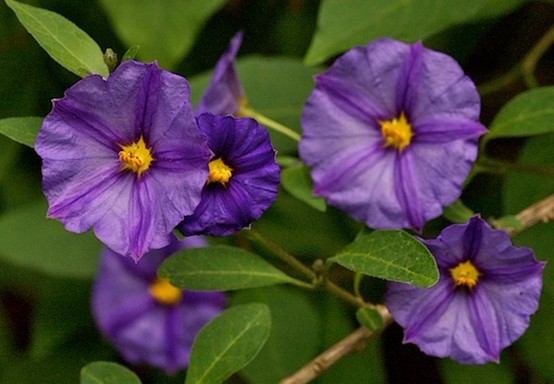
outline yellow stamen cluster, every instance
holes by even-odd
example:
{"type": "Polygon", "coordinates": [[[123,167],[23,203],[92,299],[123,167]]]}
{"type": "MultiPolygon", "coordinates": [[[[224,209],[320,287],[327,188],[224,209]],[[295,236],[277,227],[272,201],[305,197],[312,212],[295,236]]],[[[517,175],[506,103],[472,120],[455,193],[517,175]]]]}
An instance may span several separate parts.
{"type": "Polygon", "coordinates": [[[209,168],[208,183],[212,183],[217,182],[224,185],[229,181],[232,176],[232,168],[225,164],[221,158],[217,158],[210,161],[208,165],[209,168]]]}
{"type": "Polygon", "coordinates": [[[464,285],[469,288],[473,288],[477,284],[480,274],[476,267],[468,260],[460,263],[458,265],[450,269],[449,270],[455,285],[457,286],[464,285]]]}
{"type": "Polygon", "coordinates": [[[381,132],[384,139],[384,147],[392,146],[400,152],[407,146],[410,144],[413,133],[412,128],[403,111],[400,116],[391,120],[379,121],[381,128],[381,132]]]}
{"type": "Polygon", "coordinates": [[[150,167],[151,162],[153,161],[153,157],[142,136],[141,136],[138,141],[128,145],[120,145],[121,149],[118,154],[119,159],[123,165],[123,169],[129,169],[137,173],[139,176],[150,167]]]}
{"type": "Polygon", "coordinates": [[[169,279],[160,278],[156,278],[149,288],[149,293],[160,303],[166,305],[172,305],[177,303],[181,300],[182,296],[182,290],[170,284],[169,279]]]}

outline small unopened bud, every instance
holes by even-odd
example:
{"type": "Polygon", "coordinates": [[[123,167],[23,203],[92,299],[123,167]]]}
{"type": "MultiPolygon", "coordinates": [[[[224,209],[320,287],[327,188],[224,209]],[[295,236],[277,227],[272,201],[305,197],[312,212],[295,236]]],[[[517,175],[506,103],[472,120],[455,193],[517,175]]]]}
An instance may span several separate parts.
{"type": "Polygon", "coordinates": [[[103,56],[104,61],[105,63],[108,67],[110,72],[114,71],[118,63],[117,53],[110,48],[107,48],[103,56]]]}

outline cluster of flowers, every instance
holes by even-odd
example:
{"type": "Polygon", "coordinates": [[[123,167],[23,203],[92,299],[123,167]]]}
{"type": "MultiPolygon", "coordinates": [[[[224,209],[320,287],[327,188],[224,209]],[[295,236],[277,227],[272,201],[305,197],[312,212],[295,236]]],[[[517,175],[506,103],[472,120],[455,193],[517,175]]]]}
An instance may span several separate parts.
{"type": "MultiPolygon", "coordinates": [[[[106,79],[91,74],[70,88],[62,99],[56,100],[37,137],[35,148],[43,160],[43,188],[49,203],[48,215],[61,220],[69,231],[82,232],[93,226],[97,237],[109,247],[103,252],[92,305],[100,327],[131,362],[145,362],[173,371],[187,364],[192,339],[201,326],[224,307],[225,300],[221,293],[184,292],[155,277],[156,268],[166,256],[185,246],[200,246],[203,240],[191,236],[179,242],[172,233],[176,226],[185,235],[228,235],[256,221],[276,197],[280,174],[267,132],[253,119],[237,116],[246,100],[233,64],[243,36],[237,34],[217,64],[213,77],[195,112],[192,108],[187,80],[155,65],[126,60],[106,79]]],[[[298,150],[303,161],[311,167],[315,193],[324,197],[327,202],[374,228],[423,228],[425,222],[441,214],[443,208],[459,197],[463,182],[477,156],[477,140],[486,130],[479,122],[480,100],[474,84],[451,57],[423,47],[421,43],[409,44],[390,39],[379,39],[365,46],[355,47],[336,60],[328,70],[316,77],[316,86],[308,98],[302,116],[303,133],[298,150]]],[[[539,303],[543,263],[537,261],[530,249],[513,247],[507,234],[476,216],[465,223],[445,228],[437,239],[423,241],[435,257],[441,274],[438,284],[426,289],[390,282],[385,302],[396,320],[405,330],[405,342],[414,342],[427,354],[451,357],[466,364],[498,360],[500,351],[523,333],[539,303]]]]}
{"type": "MultiPolygon", "coordinates": [[[[316,86],[308,98],[302,117],[303,134],[299,148],[302,159],[311,166],[315,192],[325,197],[328,202],[374,228],[409,228],[421,230],[425,222],[441,214],[444,206],[453,202],[461,193],[462,185],[477,155],[477,138],[487,130],[479,123],[480,98],[474,85],[455,60],[444,54],[424,48],[421,43],[409,44],[383,37],[363,47],[355,47],[337,59],[327,71],[316,77],[316,86]]],[[[536,311],[541,289],[544,263],[538,262],[531,249],[513,247],[506,232],[493,229],[477,215],[464,224],[452,225],[444,229],[437,239],[422,241],[435,256],[441,279],[432,287],[424,289],[401,283],[389,282],[385,303],[395,319],[404,329],[404,341],[415,343],[427,354],[442,357],[449,356],[463,363],[480,363],[499,360],[500,351],[520,336],[529,325],[530,315],[536,311]]]]}
{"type": "Polygon", "coordinates": [[[64,97],[53,101],[53,109],[45,118],[35,143],[35,149],[42,158],[43,190],[49,203],[48,216],[59,219],[69,231],[84,232],[93,227],[96,235],[107,247],[102,254],[93,299],[93,309],[100,327],[127,359],[133,363],[146,362],[171,372],[186,365],[195,333],[213,316],[223,309],[225,301],[221,293],[184,292],[170,285],[168,281],[156,278],[156,270],[164,258],[183,247],[205,245],[195,235],[228,235],[247,226],[260,217],[276,198],[280,171],[267,131],[252,118],[236,117],[234,107],[222,104],[228,95],[243,94],[232,64],[242,38],[240,34],[234,39],[228,52],[223,54],[196,112],[190,102],[190,86],[185,78],[161,69],[154,63],[148,64],[130,60],[124,62],[106,79],[94,74],[79,81],[66,91],[64,97]],[[231,76],[236,79],[232,91],[221,87],[221,79],[231,76]],[[173,233],[175,227],[187,237],[180,242],[173,233]]]}

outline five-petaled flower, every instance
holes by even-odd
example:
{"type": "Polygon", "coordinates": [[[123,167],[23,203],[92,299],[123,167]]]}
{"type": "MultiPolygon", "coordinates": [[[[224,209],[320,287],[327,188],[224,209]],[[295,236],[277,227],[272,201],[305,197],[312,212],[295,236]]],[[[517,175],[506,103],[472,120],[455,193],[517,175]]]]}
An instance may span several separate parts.
{"type": "Polygon", "coordinates": [[[67,90],[64,97],[53,101],[53,109],[45,118],[36,140],[35,149],[42,158],[43,189],[49,203],[48,216],[56,218],[63,222],[67,230],[83,233],[92,226],[97,237],[116,252],[138,259],[150,249],[162,248],[169,243],[173,229],[186,215],[190,215],[199,202],[202,189],[208,173],[207,166],[210,156],[205,137],[198,129],[190,101],[190,89],[186,79],[159,68],[156,63],[147,64],[125,60],[106,80],[98,75],[91,75],[79,81],[67,90]]]}
{"type": "Polygon", "coordinates": [[[402,283],[389,282],[385,302],[394,318],[404,328],[404,342],[416,343],[422,351],[430,355],[442,357],[448,356],[463,363],[473,364],[499,360],[500,351],[518,338],[529,325],[531,315],[537,310],[542,284],[542,271],[545,263],[537,261],[531,249],[512,245],[506,231],[493,229],[478,216],[474,216],[467,223],[451,225],[443,230],[437,238],[423,241],[436,259],[440,274],[439,281],[433,287],[421,288],[402,283]]]}
{"type": "Polygon", "coordinates": [[[249,225],[260,217],[276,198],[280,178],[278,165],[275,160],[275,152],[271,145],[267,130],[251,118],[237,118],[230,116],[221,116],[205,113],[196,118],[200,128],[208,137],[208,145],[213,153],[209,166],[209,174],[202,195],[201,202],[192,215],[185,218],[179,226],[180,230],[186,235],[208,234],[218,236],[228,235],[249,225]]]}
{"type": "Polygon", "coordinates": [[[126,360],[134,364],[145,363],[172,372],[187,366],[194,338],[198,331],[213,317],[223,310],[226,300],[224,294],[219,292],[202,292],[184,291],[173,286],[167,280],[156,277],[156,270],[163,260],[172,253],[185,247],[204,246],[205,242],[202,238],[192,237],[179,241],[174,236],[170,245],[163,249],[151,251],[138,263],[127,257],[123,257],[106,248],[101,255],[100,265],[93,290],[92,303],[93,313],[97,323],[102,332],[113,344],[126,360]]]}
{"type": "Polygon", "coordinates": [[[336,60],[332,67],[316,77],[316,87],[309,96],[302,115],[303,134],[299,147],[301,157],[311,167],[315,193],[324,197],[328,203],[375,228],[396,228],[405,227],[421,229],[426,221],[441,214],[443,207],[453,202],[461,194],[461,187],[477,155],[477,139],[486,130],[478,121],[481,101],[474,85],[450,56],[424,48],[420,42],[411,45],[384,37],[362,47],[355,47],[336,60]]]}

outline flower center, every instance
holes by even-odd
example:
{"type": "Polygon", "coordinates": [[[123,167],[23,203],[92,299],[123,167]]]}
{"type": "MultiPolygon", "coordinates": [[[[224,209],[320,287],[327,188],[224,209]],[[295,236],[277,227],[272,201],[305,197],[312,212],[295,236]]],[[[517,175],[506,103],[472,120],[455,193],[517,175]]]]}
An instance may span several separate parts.
{"type": "Polygon", "coordinates": [[[149,293],[160,303],[166,305],[171,305],[175,304],[181,300],[182,294],[182,290],[170,284],[169,280],[164,278],[156,278],[149,288],[149,293]]]}
{"type": "Polygon", "coordinates": [[[477,283],[480,274],[476,267],[468,260],[460,263],[458,265],[450,269],[449,270],[451,274],[453,281],[456,286],[463,285],[467,286],[469,288],[473,288],[477,283]]]}
{"type": "Polygon", "coordinates": [[[224,185],[229,181],[232,176],[232,170],[229,166],[225,164],[221,158],[216,158],[218,159],[211,160],[208,165],[209,168],[208,183],[218,182],[223,185],[224,185]]]}
{"type": "Polygon", "coordinates": [[[146,145],[146,144],[142,135],[138,141],[128,145],[120,145],[121,149],[118,154],[119,159],[123,165],[123,169],[129,169],[135,172],[139,175],[148,169],[153,159],[150,149],[146,145]]]}
{"type": "Polygon", "coordinates": [[[409,145],[413,134],[412,128],[403,112],[401,112],[399,117],[384,121],[379,121],[381,128],[381,132],[384,139],[384,147],[393,146],[400,152],[407,146],[409,145]]]}

